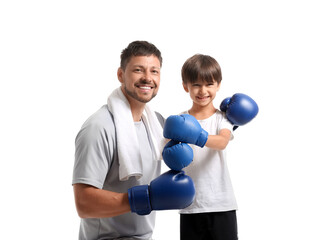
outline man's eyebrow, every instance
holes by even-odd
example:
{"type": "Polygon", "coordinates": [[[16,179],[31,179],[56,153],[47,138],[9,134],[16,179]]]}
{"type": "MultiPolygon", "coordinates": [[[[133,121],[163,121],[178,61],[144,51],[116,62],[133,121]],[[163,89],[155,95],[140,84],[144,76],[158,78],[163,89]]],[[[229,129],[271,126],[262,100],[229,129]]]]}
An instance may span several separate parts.
{"type": "MultiPolygon", "coordinates": [[[[145,68],[145,66],[137,64],[138,65],[133,65],[133,67],[136,67],[145,68]]],[[[155,66],[150,67],[153,68],[160,69],[162,68],[155,66]]]]}

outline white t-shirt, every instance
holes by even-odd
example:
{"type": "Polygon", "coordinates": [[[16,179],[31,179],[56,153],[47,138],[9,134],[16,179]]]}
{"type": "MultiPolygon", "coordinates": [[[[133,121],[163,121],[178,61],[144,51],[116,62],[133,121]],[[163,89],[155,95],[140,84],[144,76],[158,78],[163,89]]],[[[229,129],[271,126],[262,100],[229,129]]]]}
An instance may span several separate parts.
{"type": "MultiPolygon", "coordinates": [[[[195,187],[196,193],[194,202],[188,207],[180,211],[180,213],[192,213],[215,212],[228,211],[237,209],[237,205],[226,161],[226,149],[218,151],[204,146],[203,148],[193,145],[189,145],[192,147],[194,154],[193,162],[187,167],[183,169],[187,175],[189,175],[193,180],[195,187]]],[[[204,120],[198,120],[203,129],[207,131],[209,135],[218,135],[221,129],[227,129],[231,131],[231,141],[233,138],[233,126],[227,119],[224,112],[217,110],[212,116],[204,120]]],[[[188,114],[188,111],[183,113],[188,114]]]]}

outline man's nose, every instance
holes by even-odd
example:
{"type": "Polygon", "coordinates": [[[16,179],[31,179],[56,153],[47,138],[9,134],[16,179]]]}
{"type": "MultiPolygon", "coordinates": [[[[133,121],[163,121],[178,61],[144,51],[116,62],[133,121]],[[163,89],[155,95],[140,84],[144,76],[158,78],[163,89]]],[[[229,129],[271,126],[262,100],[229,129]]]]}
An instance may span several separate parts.
{"type": "Polygon", "coordinates": [[[152,82],[152,74],[148,71],[146,71],[143,77],[143,79],[147,81],[148,82],[152,82]]]}

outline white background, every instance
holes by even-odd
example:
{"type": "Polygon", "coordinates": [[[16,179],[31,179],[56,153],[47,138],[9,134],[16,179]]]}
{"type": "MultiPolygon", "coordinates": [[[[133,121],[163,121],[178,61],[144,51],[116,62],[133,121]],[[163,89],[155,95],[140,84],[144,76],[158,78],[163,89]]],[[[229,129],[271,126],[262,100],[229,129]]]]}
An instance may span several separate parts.
{"type": "MultiPolygon", "coordinates": [[[[75,209],[71,182],[74,158],[74,139],[83,122],[106,102],[108,96],[119,84],[116,75],[121,50],[134,40],[147,40],[155,44],[162,52],[164,61],[162,71],[161,90],[151,104],[166,117],[187,109],[191,106],[191,101],[181,86],[180,69],[186,59],[196,53],[208,54],[216,58],[222,67],[223,77],[222,87],[214,103],[217,108],[222,99],[237,92],[245,93],[255,99],[261,109],[258,116],[249,124],[237,130],[235,139],[228,146],[229,167],[239,207],[238,216],[239,238],[245,240],[321,239],[320,224],[321,206],[320,182],[320,94],[321,66],[320,28],[321,16],[317,1],[308,0],[232,1],[154,1],[150,0],[122,1],[8,1],[0,2],[0,85],[1,122],[0,127],[1,153],[0,182],[1,186],[0,213],[2,220],[0,238],[9,239],[78,239],[79,219],[75,209]]],[[[179,214],[175,211],[163,211],[158,214],[154,239],[179,239],[179,214]]]]}

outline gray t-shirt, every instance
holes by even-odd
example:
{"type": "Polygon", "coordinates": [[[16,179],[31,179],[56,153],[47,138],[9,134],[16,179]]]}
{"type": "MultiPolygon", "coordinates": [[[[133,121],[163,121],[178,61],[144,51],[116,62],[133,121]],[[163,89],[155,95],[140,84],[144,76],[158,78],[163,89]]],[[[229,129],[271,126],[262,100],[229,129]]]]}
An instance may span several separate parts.
{"type": "MultiPolygon", "coordinates": [[[[75,144],[76,148],[75,155],[75,160],[72,184],[80,183],[115,192],[120,192],[125,193],[130,188],[134,186],[148,184],[154,179],[160,175],[161,165],[160,161],[153,160],[150,140],[149,135],[143,122],[139,122],[135,123],[136,130],[140,146],[140,150],[144,166],[142,179],[137,180],[134,176],[125,181],[119,181],[119,163],[117,149],[115,126],[112,114],[108,110],[107,105],[104,105],[85,122],[81,128],[76,138],[75,144]]],[[[99,239],[151,239],[155,221],[155,211],[150,214],[145,216],[140,216],[135,213],[128,213],[114,217],[108,218],[99,218],[81,219],[79,238],[80,240],[99,239]]],[[[162,126],[164,125],[164,118],[158,113],[156,113],[159,120],[162,126]]]]}

